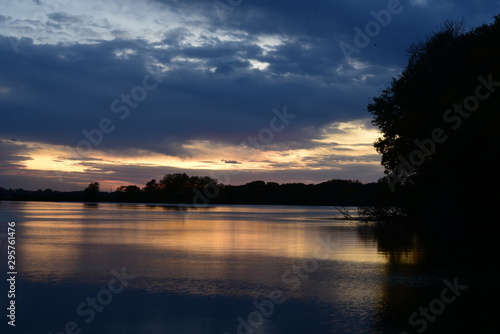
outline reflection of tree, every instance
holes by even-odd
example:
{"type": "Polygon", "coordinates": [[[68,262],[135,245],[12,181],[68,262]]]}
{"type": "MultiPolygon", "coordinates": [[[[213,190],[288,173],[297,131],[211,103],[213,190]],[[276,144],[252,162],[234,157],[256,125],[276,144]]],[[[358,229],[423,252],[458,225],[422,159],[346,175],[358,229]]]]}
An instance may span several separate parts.
{"type": "Polygon", "coordinates": [[[424,261],[425,256],[421,232],[417,230],[412,226],[408,224],[378,224],[366,223],[358,226],[358,233],[361,239],[371,242],[376,242],[378,247],[378,252],[386,256],[389,263],[401,265],[405,264],[418,265],[424,261]]]}
{"type": "Polygon", "coordinates": [[[496,266],[498,250],[496,236],[486,230],[465,231],[451,227],[447,230],[433,229],[421,223],[397,225],[391,224],[385,226],[364,224],[359,226],[358,233],[362,240],[377,243],[378,251],[386,256],[387,260],[385,267],[386,278],[383,284],[382,296],[378,308],[378,322],[374,322],[374,332],[402,332],[417,333],[416,328],[409,323],[409,316],[423,307],[429,307],[430,302],[438,298],[445,285],[444,280],[454,281],[455,276],[459,283],[469,286],[454,303],[446,305],[446,311],[429,324],[425,333],[495,333],[496,327],[495,318],[500,308],[490,301],[500,299],[500,285],[497,278],[496,266]],[[390,327],[395,331],[387,331],[390,327]]]}
{"type": "Polygon", "coordinates": [[[84,203],[84,207],[87,209],[99,209],[99,203],[84,203]]]}

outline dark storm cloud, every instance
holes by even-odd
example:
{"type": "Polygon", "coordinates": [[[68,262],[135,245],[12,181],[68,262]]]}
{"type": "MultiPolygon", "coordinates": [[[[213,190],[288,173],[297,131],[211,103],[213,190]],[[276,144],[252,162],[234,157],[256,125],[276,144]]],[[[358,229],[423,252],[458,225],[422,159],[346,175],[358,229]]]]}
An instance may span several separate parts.
{"type": "MultiPolygon", "coordinates": [[[[330,86],[321,75],[306,74],[307,65],[302,69],[272,70],[279,65],[271,64],[269,71],[251,70],[248,62],[240,55],[255,52],[257,45],[226,45],[222,42],[213,47],[181,48],[170,51],[156,50],[142,40],[112,40],[90,45],[37,45],[25,40],[19,53],[13,53],[8,38],[0,38],[0,45],[5,67],[0,75],[0,86],[9,87],[10,93],[0,95],[0,105],[7,121],[0,125],[2,135],[17,135],[24,140],[39,141],[55,144],[75,145],[84,138],[82,131],[95,129],[102,118],[110,118],[115,124],[115,131],[104,138],[101,149],[136,147],[177,155],[167,143],[191,139],[217,139],[240,143],[248,135],[259,131],[273,116],[270,110],[287,105],[291,113],[300,115],[297,122],[291,124],[287,130],[288,136],[293,136],[309,125],[319,126],[330,121],[363,116],[365,100],[361,91],[354,91],[347,95],[343,94],[347,88],[330,86]],[[131,89],[141,84],[146,73],[145,65],[148,57],[152,57],[173,68],[158,88],[148,93],[148,97],[122,122],[110,109],[111,103],[123,94],[130,94],[131,89]],[[173,62],[174,57],[192,57],[207,61],[205,67],[216,67],[213,73],[198,69],[191,63],[173,62]],[[128,49],[134,52],[126,57],[117,57],[116,52],[128,49]],[[281,74],[290,71],[295,74],[289,78],[281,74]],[[270,71],[276,78],[269,78],[270,71]]],[[[349,85],[352,78],[348,78],[345,84],[349,85]]]]}
{"type": "MultiPolygon", "coordinates": [[[[490,22],[500,10],[499,2],[486,0],[465,2],[439,1],[401,1],[403,9],[353,58],[356,62],[348,63],[339,43],[354,44],[355,26],[364,29],[367,22],[374,20],[370,12],[386,9],[389,1],[286,1],[243,0],[220,11],[211,0],[157,0],[146,3],[143,14],[145,27],[149,24],[148,10],[150,3],[160,4],[179,17],[182,25],[166,25],[159,38],[149,40],[147,34],[132,38],[127,25],[116,25],[92,12],[70,13],[64,8],[47,15],[45,20],[0,16],[0,24],[12,30],[0,29],[0,114],[0,138],[18,138],[22,141],[40,142],[75,147],[83,140],[88,140],[82,132],[98,129],[102,119],[110,119],[113,130],[103,135],[96,149],[137,156],[140,148],[182,157],[189,156],[190,152],[185,146],[193,140],[204,140],[237,145],[270,126],[274,107],[281,111],[286,105],[289,113],[296,115],[265,149],[304,149],[322,146],[312,140],[322,138],[324,127],[329,123],[369,118],[365,105],[405,66],[407,46],[432,31],[446,19],[464,18],[468,27],[490,22]],[[158,87],[147,91],[147,96],[134,107],[129,106],[127,116],[111,107],[117,99],[120,107],[126,106],[121,96],[130,96],[136,87],[143,88],[148,69],[167,69],[158,87]],[[43,28],[46,35],[35,41],[29,38],[14,39],[10,36],[39,36],[43,28]],[[60,42],[45,42],[52,34],[60,36],[60,42]]],[[[8,163],[17,166],[22,164],[22,154],[9,153],[8,163]]],[[[372,167],[359,167],[367,170],[359,171],[370,175],[372,167]]],[[[336,150],[348,149],[336,146],[336,150]]]]}
{"type": "Polygon", "coordinates": [[[33,160],[28,155],[30,151],[26,145],[20,144],[15,144],[16,140],[0,140],[0,168],[3,170],[15,170],[20,168],[25,167],[24,161],[33,160]]]}

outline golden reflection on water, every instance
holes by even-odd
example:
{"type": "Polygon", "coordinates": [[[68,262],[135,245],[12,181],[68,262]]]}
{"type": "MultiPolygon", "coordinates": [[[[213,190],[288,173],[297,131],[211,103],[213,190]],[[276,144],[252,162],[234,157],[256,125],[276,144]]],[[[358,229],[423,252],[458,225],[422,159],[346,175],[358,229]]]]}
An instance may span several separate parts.
{"type": "Polygon", "coordinates": [[[360,236],[355,225],[326,219],[334,215],[334,209],[325,207],[222,206],[201,208],[180,208],[157,205],[54,203],[2,203],[2,209],[10,205],[18,215],[19,270],[24,280],[45,285],[64,286],[91,284],[101,288],[110,280],[112,269],[126,268],[127,272],[138,275],[128,288],[157,294],[171,293],[179,295],[225,296],[248,298],[267,298],[278,288],[287,299],[319,303],[329,312],[328,305],[343,305],[334,312],[344,312],[346,317],[360,317],[371,319],[385,298],[385,279],[390,259],[385,252],[379,251],[377,242],[360,236]],[[317,249],[321,247],[320,239],[334,246],[325,260],[316,260],[317,249]],[[312,269],[306,273],[304,266],[312,269]],[[298,268],[301,276],[294,271],[298,268]]]}
{"type": "MultiPolygon", "coordinates": [[[[104,204],[91,206],[78,203],[40,203],[30,202],[22,206],[22,219],[17,223],[23,227],[20,241],[22,273],[30,280],[44,282],[84,281],[88,279],[108,278],[110,269],[123,267],[132,268],[146,279],[141,286],[150,291],[170,291],[198,294],[251,294],[243,288],[230,282],[236,281],[267,287],[283,286],[283,275],[292,268],[315,256],[315,252],[320,246],[319,239],[330,240],[334,247],[327,260],[320,263],[314,273],[316,280],[300,280],[301,288],[289,294],[324,300],[342,299],[351,300],[360,294],[359,285],[365,284],[364,280],[373,275],[381,275],[389,258],[377,250],[377,243],[361,239],[356,231],[356,226],[323,219],[331,212],[315,208],[297,207],[223,206],[210,208],[182,209],[159,206],[104,204]],[[356,289],[332,285],[332,274],[346,269],[359,273],[346,284],[356,284],[356,289]],[[338,263],[343,263],[343,269],[338,269],[338,263]]],[[[373,286],[373,293],[377,294],[380,289],[373,286]]]]}
{"type": "MultiPolygon", "coordinates": [[[[95,244],[103,245],[124,244],[134,247],[148,247],[198,253],[197,252],[221,255],[228,253],[256,253],[267,256],[294,257],[310,257],[318,245],[317,238],[329,233],[328,227],[336,223],[310,220],[307,216],[300,220],[282,218],[281,220],[267,221],[266,209],[240,208],[215,208],[211,210],[196,211],[185,216],[182,212],[166,211],[162,207],[124,206],[129,209],[120,213],[115,205],[103,204],[96,211],[90,211],[81,205],[64,203],[50,205],[30,203],[24,212],[26,221],[22,222],[25,228],[25,238],[33,238],[25,246],[30,255],[41,256],[33,247],[50,246],[45,248],[60,255],[63,246],[66,254],[74,245],[95,244]],[[229,211],[251,213],[235,218],[229,211]],[[260,216],[251,216],[255,212],[260,216]],[[221,216],[220,212],[227,213],[221,216]]],[[[359,241],[352,229],[337,224],[337,229],[330,231],[335,242],[342,245],[331,258],[349,261],[386,261],[377,253],[374,244],[359,241]]]]}
{"type": "MultiPolygon", "coordinates": [[[[265,323],[277,326],[266,329],[265,333],[274,333],[276,328],[286,328],[289,321],[303,316],[312,323],[326,325],[309,328],[311,333],[346,332],[368,333],[399,332],[407,327],[407,318],[420,304],[422,287],[442,281],[441,277],[421,271],[422,253],[418,237],[396,238],[391,234],[376,235],[370,227],[327,219],[335,214],[332,208],[318,207],[223,206],[194,208],[171,207],[155,205],[12,202],[0,202],[0,214],[15,218],[20,291],[49,291],[51,297],[38,302],[36,310],[49,305],[65,302],[73,309],[82,300],[81,291],[90,291],[89,296],[105,288],[112,277],[111,270],[125,268],[127,273],[136,275],[119,300],[133,310],[123,318],[136,319],[135,304],[145,308],[151,322],[139,325],[144,328],[155,328],[169,320],[167,309],[175,309],[180,302],[188,310],[204,301],[206,306],[180,320],[178,328],[185,328],[199,318],[207,322],[225,322],[235,333],[237,323],[230,313],[234,309],[246,310],[237,314],[246,317],[253,308],[253,301],[268,298],[278,289],[287,301],[284,306],[276,305],[276,314],[265,323]],[[329,241],[334,247],[326,260],[313,259],[322,239],[329,241]],[[386,330],[384,322],[398,312],[402,314],[402,325],[396,331],[386,330]]],[[[58,321],[63,325],[68,319],[58,321]]]]}

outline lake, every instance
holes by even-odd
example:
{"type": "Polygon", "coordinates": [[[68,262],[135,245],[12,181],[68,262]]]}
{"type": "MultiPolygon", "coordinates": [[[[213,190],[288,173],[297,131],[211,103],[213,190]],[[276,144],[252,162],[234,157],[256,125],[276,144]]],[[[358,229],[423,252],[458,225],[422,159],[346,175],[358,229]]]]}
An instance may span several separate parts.
{"type": "MultiPolygon", "coordinates": [[[[160,205],[101,203],[5,202],[0,202],[1,266],[7,269],[7,222],[16,221],[16,327],[5,326],[14,333],[219,333],[421,333],[446,328],[463,313],[470,314],[470,304],[478,301],[479,292],[497,293],[498,287],[495,277],[466,270],[452,262],[432,262],[427,255],[433,252],[422,245],[417,235],[410,236],[404,246],[391,248],[359,223],[331,220],[340,214],[332,207],[229,205],[195,207],[160,205]],[[419,314],[421,306],[429,308],[430,314],[419,314]]],[[[2,278],[1,293],[4,297],[9,289],[2,278]]],[[[3,297],[1,309],[6,311],[7,301],[3,297]]]]}

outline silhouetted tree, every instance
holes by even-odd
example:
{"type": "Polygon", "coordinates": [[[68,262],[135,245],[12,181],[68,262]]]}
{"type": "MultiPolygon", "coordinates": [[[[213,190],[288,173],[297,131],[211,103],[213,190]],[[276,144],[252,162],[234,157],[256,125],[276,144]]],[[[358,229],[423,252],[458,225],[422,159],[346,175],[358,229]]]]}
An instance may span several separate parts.
{"type": "Polygon", "coordinates": [[[87,201],[95,201],[98,199],[100,190],[100,183],[98,182],[92,182],[94,183],[90,183],[84,190],[84,195],[87,201]]]}
{"type": "Polygon", "coordinates": [[[368,105],[368,110],[374,114],[373,124],[379,127],[384,136],[375,142],[376,150],[382,154],[382,163],[386,170],[386,180],[391,190],[397,193],[402,205],[410,215],[426,217],[435,216],[451,218],[463,217],[468,220],[480,213],[478,207],[495,203],[498,198],[499,177],[497,171],[499,166],[496,154],[500,145],[500,132],[496,129],[499,121],[500,93],[500,16],[496,16],[494,24],[484,25],[465,34],[462,22],[446,22],[439,31],[410,47],[408,65],[397,79],[368,105]]]}
{"type": "Polygon", "coordinates": [[[163,194],[164,201],[174,203],[184,202],[185,203],[193,202],[194,192],[192,190],[196,188],[200,190],[211,185],[217,184],[217,180],[209,177],[202,177],[194,176],[190,177],[185,173],[178,173],[174,174],[166,174],[159,183],[159,187],[163,194]]]}
{"type": "Polygon", "coordinates": [[[160,188],[160,186],[156,180],[157,179],[152,179],[151,181],[147,182],[145,187],[143,189],[144,192],[155,192],[159,190],[160,188]]]}
{"type": "Polygon", "coordinates": [[[141,190],[138,186],[134,185],[130,185],[125,188],[126,198],[126,200],[129,201],[135,202],[140,200],[141,196],[141,190]]]}

